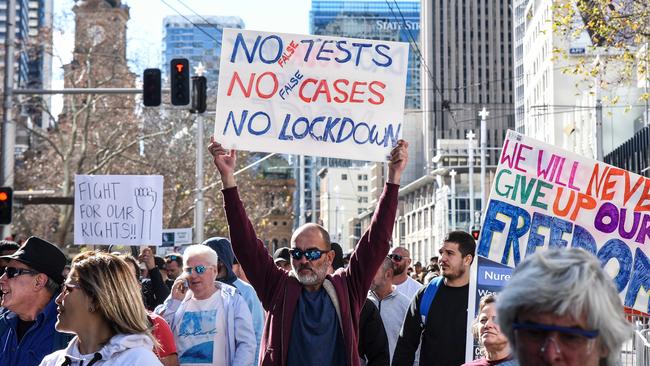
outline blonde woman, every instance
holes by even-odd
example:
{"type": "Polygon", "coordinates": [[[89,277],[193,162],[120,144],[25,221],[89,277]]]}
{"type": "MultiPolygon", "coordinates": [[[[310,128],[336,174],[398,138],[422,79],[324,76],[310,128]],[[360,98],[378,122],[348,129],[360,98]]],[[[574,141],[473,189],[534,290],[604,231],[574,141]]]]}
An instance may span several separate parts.
{"type": "Polygon", "coordinates": [[[96,366],[125,365],[160,366],[160,362],[153,352],[155,341],[150,332],[138,284],[127,263],[115,255],[99,252],[85,252],[74,258],[68,278],[64,283],[62,292],[56,299],[58,314],[56,330],[76,334],[66,349],[50,354],[43,359],[40,366],[96,366]]]}
{"type": "Polygon", "coordinates": [[[517,366],[516,360],[514,361],[507,337],[501,331],[499,326],[496,321],[496,305],[497,297],[493,294],[489,294],[482,297],[479,304],[479,313],[475,321],[473,328],[474,336],[478,339],[481,346],[484,357],[465,364],[462,366],[491,366],[495,365],[506,366],[517,366]]]}

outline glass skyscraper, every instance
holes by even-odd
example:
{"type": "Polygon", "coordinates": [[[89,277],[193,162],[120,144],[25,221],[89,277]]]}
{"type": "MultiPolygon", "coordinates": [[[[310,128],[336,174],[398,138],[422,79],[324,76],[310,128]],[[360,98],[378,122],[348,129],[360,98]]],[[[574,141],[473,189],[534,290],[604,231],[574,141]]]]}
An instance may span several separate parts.
{"type": "Polygon", "coordinates": [[[312,8],[310,12],[310,33],[316,35],[335,36],[377,40],[405,42],[410,44],[405,106],[408,109],[420,109],[420,59],[417,51],[420,29],[420,0],[312,0],[312,8]]]}
{"type": "MultiPolygon", "coordinates": [[[[312,7],[310,13],[310,33],[314,35],[333,36],[364,39],[405,42],[410,44],[406,88],[405,109],[420,109],[420,58],[417,50],[420,34],[420,0],[312,0],[312,7]]],[[[294,212],[300,212],[304,221],[319,222],[319,184],[317,174],[323,167],[348,167],[359,163],[350,160],[312,157],[306,156],[304,160],[304,186],[300,180],[300,170],[297,158],[292,160],[297,184],[296,192],[303,191],[305,196],[304,208],[300,210],[300,203],[296,194],[294,201],[294,212]]],[[[296,227],[300,222],[300,216],[296,215],[296,227]]]]}
{"type": "Polygon", "coordinates": [[[217,85],[221,50],[222,28],[244,28],[243,20],[239,17],[227,16],[166,16],[163,21],[163,43],[162,58],[163,62],[162,69],[166,77],[169,73],[170,61],[175,58],[189,58],[191,68],[198,66],[201,61],[206,69],[205,75],[208,81],[208,86],[212,88],[217,85]]]}

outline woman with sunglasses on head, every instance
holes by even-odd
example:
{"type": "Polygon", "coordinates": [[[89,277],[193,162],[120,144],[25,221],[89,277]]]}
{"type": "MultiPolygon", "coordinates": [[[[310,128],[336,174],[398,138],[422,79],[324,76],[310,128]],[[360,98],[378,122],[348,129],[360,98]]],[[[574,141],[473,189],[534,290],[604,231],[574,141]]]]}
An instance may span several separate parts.
{"type": "Polygon", "coordinates": [[[58,331],[72,333],[76,335],[66,348],[46,356],[40,366],[92,366],[127,365],[162,366],[153,351],[155,341],[150,332],[138,284],[126,262],[112,254],[91,251],[80,254],[73,259],[71,270],[60,294],[56,300],[59,315],[55,326],[58,331]]]}
{"type": "Polygon", "coordinates": [[[252,365],[257,344],[254,334],[251,315],[246,303],[235,287],[216,281],[218,270],[218,257],[215,251],[205,245],[191,245],[183,253],[183,274],[177,278],[172,287],[171,294],[162,306],[157,307],[156,312],[164,317],[171,327],[175,337],[180,365],[185,366],[197,364],[206,364],[226,366],[252,365]]]}

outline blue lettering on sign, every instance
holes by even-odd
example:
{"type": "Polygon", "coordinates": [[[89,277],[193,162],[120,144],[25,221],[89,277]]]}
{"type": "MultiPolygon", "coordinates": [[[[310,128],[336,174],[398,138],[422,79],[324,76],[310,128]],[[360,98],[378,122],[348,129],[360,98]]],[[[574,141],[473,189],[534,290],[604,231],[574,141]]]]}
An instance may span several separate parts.
{"type": "MultiPolygon", "coordinates": [[[[502,254],[501,263],[507,265],[511,251],[514,256],[515,267],[520,263],[519,252],[520,239],[528,232],[529,238],[526,255],[532,254],[537,247],[543,246],[544,237],[538,229],[550,225],[549,248],[566,247],[567,243],[562,237],[562,233],[573,233],[571,241],[571,247],[582,248],[597,256],[602,266],[607,265],[612,259],[618,263],[618,270],[613,279],[619,293],[626,289],[624,305],[630,307],[634,307],[640,292],[650,291],[650,259],[640,248],[636,248],[633,255],[630,247],[619,239],[609,239],[598,251],[596,241],[589,231],[581,226],[555,217],[550,221],[546,215],[535,213],[531,221],[531,214],[524,209],[502,201],[491,199],[482,229],[482,234],[477,250],[477,255],[489,258],[494,233],[507,233],[506,241],[502,254]],[[510,218],[510,224],[506,228],[506,223],[500,220],[499,216],[505,216],[510,218]],[[534,232],[527,231],[534,227],[534,232]]],[[[650,313],[650,301],[644,305],[650,313]]],[[[494,280],[493,276],[486,280],[494,280]]]]}
{"type": "Polygon", "coordinates": [[[512,274],[513,268],[499,268],[495,267],[479,266],[478,271],[478,286],[494,286],[503,287],[510,278],[512,274]]]}

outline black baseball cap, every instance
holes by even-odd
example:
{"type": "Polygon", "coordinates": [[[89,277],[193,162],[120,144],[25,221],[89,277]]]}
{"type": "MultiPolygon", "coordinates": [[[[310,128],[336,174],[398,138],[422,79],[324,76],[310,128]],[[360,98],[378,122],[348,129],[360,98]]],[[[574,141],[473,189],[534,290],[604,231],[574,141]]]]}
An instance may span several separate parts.
{"type": "Polygon", "coordinates": [[[11,260],[15,260],[25,264],[35,271],[46,274],[50,278],[58,284],[62,284],[65,280],[62,273],[67,262],[65,254],[55,245],[43,239],[33,236],[26,240],[24,244],[12,255],[4,256],[0,258],[11,260]]]}

